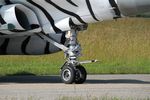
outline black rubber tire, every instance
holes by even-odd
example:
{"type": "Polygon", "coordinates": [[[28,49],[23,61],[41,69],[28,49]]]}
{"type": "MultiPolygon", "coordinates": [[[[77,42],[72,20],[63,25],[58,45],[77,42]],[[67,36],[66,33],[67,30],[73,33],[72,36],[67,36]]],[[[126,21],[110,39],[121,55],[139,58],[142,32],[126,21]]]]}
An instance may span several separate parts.
{"type": "Polygon", "coordinates": [[[84,67],[80,65],[78,66],[76,66],[76,72],[75,83],[77,84],[81,84],[85,82],[87,77],[87,73],[84,67]]]}
{"type": "Polygon", "coordinates": [[[61,79],[63,83],[68,84],[72,84],[74,82],[75,78],[75,69],[73,67],[69,66],[64,66],[66,67],[62,68],[61,73],[61,79]]]}

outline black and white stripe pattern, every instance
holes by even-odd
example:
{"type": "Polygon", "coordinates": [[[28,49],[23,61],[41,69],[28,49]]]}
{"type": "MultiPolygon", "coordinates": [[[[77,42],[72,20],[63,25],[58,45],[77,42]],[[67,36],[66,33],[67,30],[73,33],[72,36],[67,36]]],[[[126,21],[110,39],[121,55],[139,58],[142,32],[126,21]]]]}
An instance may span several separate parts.
{"type": "MultiPolygon", "coordinates": [[[[69,17],[76,19],[77,22],[78,21],[82,24],[86,24],[89,22],[85,22],[83,18],[82,19],[82,15],[78,14],[73,11],[69,10],[71,9],[67,9],[63,7],[62,7],[56,3],[55,4],[54,0],[44,0],[40,2],[42,3],[39,3],[39,0],[23,0],[25,1],[17,0],[5,0],[5,3],[9,5],[9,4],[22,3],[25,5],[29,6],[32,10],[33,7],[34,11],[36,8],[37,10],[38,8],[37,13],[39,9],[40,10],[43,14],[44,15],[43,18],[46,17],[55,33],[59,33],[63,31],[58,27],[55,25],[56,21],[55,19],[56,17],[50,14],[52,13],[48,10],[50,9],[48,9],[41,4],[43,3],[44,5],[44,3],[48,5],[49,3],[49,7],[53,7],[54,8],[61,13],[63,13],[69,17]]],[[[88,9],[86,10],[89,10],[90,15],[93,19],[95,21],[99,21],[99,20],[96,16],[92,8],[92,6],[90,0],[86,0],[84,1],[87,6],[88,9]]],[[[70,0],[64,0],[64,2],[66,1],[66,4],[71,5],[73,6],[71,7],[76,7],[76,9],[80,9],[80,7],[75,3],[73,2],[75,1],[70,0]]],[[[18,30],[14,30],[14,32],[23,32],[19,30],[18,30]]],[[[76,22],[75,23],[73,19],[73,21],[76,25],[76,22]]],[[[42,27],[44,25],[43,23],[42,27]]],[[[40,19],[42,19],[41,17],[40,19]]],[[[47,23],[46,21],[45,23],[47,23]]]]}
{"type": "MultiPolygon", "coordinates": [[[[42,27],[43,31],[38,33],[44,34],[48,33],[49,35],[53,35],[59,42],[63,44],[66,42],[65,37],[65,33],[60,27],[56,25],[56,23],[65,18],[71,18],[72,22],[76,25],[81,25],[89,23],[88,20],[93,21],[91,22],[99,21],[100,19],[98,15],[97,17],[97,12],[94,7],[93,2],[92,0],[83,0],[79,1],[69,0],[61,0],[63,1],[55,0],[4,0],[6,4],[6,5],[15,4],[17,3],[22,4],[34,11],[37,16],[40,23],[40,25],[34,25],[36,24],[31,25],[31,29],[36,29],[34,28],[42,27]],[[79,13],[78,9],[80,9],[88,13],[87,15],[85,14],[79,13]],[[84,8],[83,9],[82,4],[84,4],[84,8]],[[55,13],[53,12],[57,12],[57,14],[55,13]],[[63,4],[60,3],[62,2],[63,4]],[[88,18],[90,19],[85,19],[88,18]],[[46,25],[47,27],[44,26],[46,25]],[[59,33],[61,34],[56,34],[59,33]],[[81,1],[81,5],[80,3],[81,1]]],[[[36,35],[32,35],[34,36],[26,36],[11,38],[7,38],[2,41],[0,38],[0,54],[22,54],[26,55],[33,54],[47,54],[55,52],[60,50],[58,48],[54,46],[50,43],[42,39],[38,36],[36,35]],[[16,48],[12,47],[16,44],[16,48]],[[14,51],[16,52],[11,52],[14,51]]],[[[114,19],[121,17],[121,13],[115,1],[113,0],[109,0],[106,2],[109,2],[109,7],[115,8],[114,11],[115,14],[114,19]]],[[[10,32],[14,33],[21,32],[26,32],[26,30],[11,30],[10,32]]],[[[0,15],[0,22],[1,24],[5,24],[6,23],[4,19],[0,15]]],[[[2,32],[0,32],[0,35],[6,35],[2,32]]]]}
{"type": "MultiPolygon", "coordinates": [[[[85,24],[88,22],[85,22],[81,15],[75,13],[69,9],[66,9],[62,7],[53,1],[56,1],[54,0],[42,0],[46,2],[46,4],[50,4],[49,6],[51,7],[52,6],[62,13],[64,13],[68,15],[68,17],[71,16],[69,17],[76,18],[81,24],[85,24]]],[[[45,15],[50,21],[50,22],[54,29],[57,34],[58,30],[57,29],[59,29],[59,32],[61,30],[61,28],[60,30],[58,26],[58,28],[55,26],[55,22],[54,17],[50,15],[50,11],[44,7],[39,3],[37,2],[39,1],[33,0],[25,0],[28,2],[39,9],[42,10],[42,11],[45,15]]],[[[92,4],[91,6],[90,0],[85,0],[85,2],[87,5],[89,11],[94,20],[99,21],[97,17],[96,19],[96,14],[95,16],[94,12],[92,8],[92,4]]],[[[73,6],[77,8],[75,9],[77,9],[81,8],[71,0],[66,0],[66,1],[72,5],[73,6]]],[[[14,0],[13,0],[11,1],[16,1],[14,0]]],[[[64,3],[65,1],[65,0],[63,1],[64,3]]],[[[11,0],[7,0],[9,1],[11,0]]]]}
{"type": "Polygon", "coordinates": [[[77,3],[76,5],[72,0],[65,0],[74,6],[78,7],[77,3]]]}
{"type": "Polygon", "coordinates": [[[55,26],[55,23],[53,18],[52,17],[43,7],[31,0],[27,0],[27,2],[28,2],[35,6],[43,12],[51,24],[53,28],[56,33],[61,32],[61,30],[55,26]]]}
{"type": "Polygon", "coordinates": [[[91,0],[86,0],[86,3],[88,8],[90,12],[92,17],[93,17],[94,20],[99,21],[98,17],[97,19],[92,9],[92,7],[90,1],[91,0]]]}
{"type": "MultiPolygon", "coordinates": [[[[1,13],[0,16],[0,24],[2,25],[6,24],[5,20],[2,18],[1,13]]],[[[0,35],[5,35],[5,33],[0,32],[0,35]]],[[[1,4],[0,9],[2,6],[1,4]]]]}
{"type": "MultiPolygon", "coordinates": [[[[62,16],[66,16],[67,15],[69,17],[73,18],[72,20],[73,20],[74,23],[77,24],[78,22],[75,22],[75,21],[79,21],[81,24],[87,24],[88,22],[85,21],[84,18],[82,18],[83,16],[87,16],[87,15],[81,15],[79,13],[76,13],[76,11],[74,12],[74,10],[71,10],[71,9],[67,9],[67,6],[70,6],[69,8],[72,6],[72,8],[74,8],[74,9],[80,9],[80,8],[83,8],[81,7],[82,5],[76,4],[76,2],[82,2],[83,3],[84,2],[86,5],[88,9],[85,10],[88,10],[91,17],[93,18],[93,21],[99,21],[100,18],[98,18],[98,16],[96,15],[95,9],[92,8],[94,7],[93,3],[90,2],[93,2],[92,0],[84,0],[84,1],[63,0],[63,1],[58,1],[58,0],[5,0],[5,2],[6,4],[21,3],[30,7],[32,9],[33,8],[33,10],[38,9],[37,12],[38,13],[38,10],[40,10],[43,13],[44,16],[43,16],[43,18],[46,17],[52,27],[52,28],[54,30],[55,33],[59,33],[59,32],[62,32],[61,28],[58,27],[55,25],[58,20],[58,19],[56,18],[57,16],[55,16],[55,15],[51,14],[52,12],[49,9],[47,9],[47,6],[49,6],[49,8],[52,8],[53,10],[52,11],[56,11],[57,13],[60,12],[60,16],[61,16],[62,13],[64,13],[65,15],[62,15],[62,16]],[[58,2],[66,2],[65,5],[59,5],[58,2]],[[76,19],[76,20],[73,20],[73,19],[76,19]],[[45,6],[44,5],[45,4],[45,6]],[[50,4],[48,5],[48,4],[50,4]],[[33,7],[34,6],[34,7],[33,7]],[[53,7],[53,8],[52,8],[53,7]],[[54,9],[55,8],[55,9],[54,9]]],[[[112,6],[113,9],[114,9],[114,13],[116,14],[116,16],[114,16],[114,19],[119,18],[121,17],[121,14],[119,9],[116,3],[114,0],[108,0],[110,2],[110,5],[112,6]]],[[[60,17],[60,20],[62,18],[63,19],[63,17],[60,17]]],[[[41,20],[42,19],[42,15],[41,18],[39,18],[41,20]]],[[[47,22],[44,22],[47,23],[47,22]]],[[[44,24],[42,25],[43,26],[44,24]]],[[[106,1],[107,2],[107,1],[106,1]]],[[[36,11],[35,11],[36,12],[36,11]]]]}
{"type": "MultiPolygon", "coordinates": [[[[9,54],[14,55],[36,55],[49,54],[54,53],[59,51],[61,50],[52,44],[44,40],[38,36],[37,35],[34,35],[30,36],[20,37],[0,39],[0,55],[5,55],[9,54]]],[[[53,36],[58,42],[64,44],[66,41],[64,32],[63,34],[59,34],[55,36],[53,36]]],[[[43,34],[42,32],[41,34],[43,34]]]]}
{"type": "Polygon", "coordinates": [[[116,17],[115,15],[114,19],[121,18],[121,13],[118,6],[115,1],[116,0],[109,0],[110,4],[114,10],[116,17]]]}
{"type": "Polygon", "coordinates": [[[4,23],[5,25],[6,23],[0,14],[0,22],[3,26],[4,23]]]}
{"type": "Polygon", "coordinates": [[[53,6],[60,11],[64,13],[74,17],[79,20],[82,24],[86,24],[86,22],[84,22],[82,18],[78,15],[68,10],[62,8],[50,0],[45,0],[45,1],[53,6]]]}
{"type": "Polygon", "coordinates": [[[30,42],[31,36],[29,36],[22,42],[21,49],[23,54],[28,55],[27,51],[26,50],[28,43],[30,42]]]}
{"type": "MultiPolygon", "coordinates": [[[[1,25],[5,25],[6,29],[7,27],[11,27],[14,26],[14,29],[10,28],[12,29],[9,28],[7,29],[0,30],[0,35],[17,34],[15,33],[23,32],[27,32],[28,30],[32,30],[40,28],[40,26],[36,19],[33,19],[36,21],[30,24],[29,23],[28,19],[25,13],[18,8],[18,6],[23,6],[21,5],[14,5],[15,14],[13,14],[8,15],[4,13],[5,12],[0,13],[0,23],[1,25]],[[14,23],[8,22],[9,19],[6,18],[10,16],[11,15],[12,15],[12,19],[14,18],[14,23]],[[18,22],[17,21],[18,21],[19,28],[16,26],[14,25],[18,22]],[[15,22],[16,21],[16,23],[15,22]]],[[[8,0],[5,0],[5,2],[7,5],[0,6],[0,10],[2,7],[2,11],[4,11],[6,6],[10,4],[12,4],[12,2],[8,0]]],[[[33,18],[35,18],[35,15],[33,15],[33,18]]],[[[27,9],[26,10],[28,9],[29,10],[26,6],[27,9]]],[[[12,12],[13,13],[13,9],[12,12]]],[[[30,12],[31,14],[31,11],[30,12]]]]}

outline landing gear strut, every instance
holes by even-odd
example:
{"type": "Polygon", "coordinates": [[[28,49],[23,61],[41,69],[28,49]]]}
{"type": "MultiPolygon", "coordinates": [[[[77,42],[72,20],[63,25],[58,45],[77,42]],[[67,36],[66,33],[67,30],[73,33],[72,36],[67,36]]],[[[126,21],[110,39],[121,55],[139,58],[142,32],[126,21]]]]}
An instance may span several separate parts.
{"type": "Polygon", "coordinates": [[[66,36],[69,40],[69,45],[68,49],[69,48],[65,53],[65,54],[67,58],[67,60],[61,69],[61,78],[64,83],[69,84],[75,83],[77,84],[81,84],[85,82],[86,81],[87,73],[85,69],[80,63],[77,59],[81,54],[81,48],[79,44],[78,45],[77,36],[77,30],[75,29],[72,30],[67,32],[69,33],[66,34],[66,36]]]}

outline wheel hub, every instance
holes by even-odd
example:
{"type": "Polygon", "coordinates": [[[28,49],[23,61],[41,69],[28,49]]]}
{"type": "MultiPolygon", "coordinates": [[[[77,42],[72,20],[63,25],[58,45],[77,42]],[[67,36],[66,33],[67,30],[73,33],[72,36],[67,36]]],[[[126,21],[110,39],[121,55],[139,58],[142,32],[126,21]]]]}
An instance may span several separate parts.
{"type": "Polygon", "coordinates": [[[63,79],[66,81],[70,80],[71,76],[71,73],[69,69],[65,69],[62,75],[63,75],[63,79]]]}

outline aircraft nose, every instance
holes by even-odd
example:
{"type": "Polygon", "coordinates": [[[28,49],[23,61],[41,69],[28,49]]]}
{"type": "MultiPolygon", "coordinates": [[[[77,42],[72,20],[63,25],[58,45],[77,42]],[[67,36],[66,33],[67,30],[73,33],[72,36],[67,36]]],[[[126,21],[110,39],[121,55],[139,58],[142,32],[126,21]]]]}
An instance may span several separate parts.
{"type": "Polygon", "coordinates": [[[150,12],[150,0],[116,0],[117,3],[120,10],[122,14],[126,16],[130,16],[139,14],[147,12],[150,12]]]}

